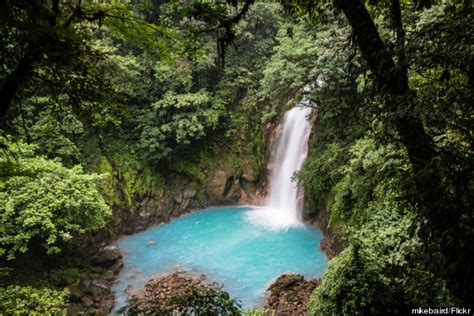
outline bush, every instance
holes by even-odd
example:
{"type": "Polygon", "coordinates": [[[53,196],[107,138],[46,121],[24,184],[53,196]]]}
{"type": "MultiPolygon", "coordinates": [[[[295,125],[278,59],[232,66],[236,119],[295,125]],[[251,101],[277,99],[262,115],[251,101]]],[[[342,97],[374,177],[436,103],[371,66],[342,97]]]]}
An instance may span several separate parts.
{"type": "Polygon", "coordinates": [[[150,301],[135,300],[121,311],[127,315],[165,315],[177,313],[181,315],[241,315],[242,310],[239,303],[235,300],[230,298],[229,294],[220,288],[215,286],[192,286],[178,296],[171,297],[168,301],[156,298],[150,301]]]}
{"type": "Polygon", "coordinates": [[[59,291],[48,288],[34,288],[30,286],[25,286],[11,285],[4,288],[0,286],[0,314],[5,315],[66,315],[67,303],[69,294],[67,290],[59,291]]]}
{"type": "Polygon", "coordinates": [[[17,254],[26,253],[31,247],[33,243],[42,248],[49,254],[61,252],[61,243],[71,241],[74,237],[89,232],[96,231],[105,226],[107,217],[111,215],[111,211],[98,190],[97,183],[102,177],[96,174],[85,174],[80,166],[69,168],[64,167],[58,160],[51,160],[34,154],[33,147],[21,143],[11,146],[11,152],[0,155],[0,214],[1,218],[0,235],[0,256],[6,256],[9,260],[14,259],[17,254]]]}

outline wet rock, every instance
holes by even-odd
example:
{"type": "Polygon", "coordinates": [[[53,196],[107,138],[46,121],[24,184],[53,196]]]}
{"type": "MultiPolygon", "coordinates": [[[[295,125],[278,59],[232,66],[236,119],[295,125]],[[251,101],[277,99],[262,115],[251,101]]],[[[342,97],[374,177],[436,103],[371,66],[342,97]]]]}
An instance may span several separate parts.
{"type": "Polygon", "coordinates": [[[141,220],[145,220],[151,217],[151,213],[146,211],[143,211],[139,213],[139,215],[141,219],[141,220]]]}
{"type": "Polygon", "coordinates": [[[323,233],[323,237],[320,243],[320,249],[325,253],[328,258],[332,258],[336,256],[342,252],[346,246],[346,243],[344,242],[343,235],[340,231],[333,227],[329,227],[329,213],[322,204],[317,207],[316,215],[306,215],[307,219],[312,217],[311,224],[321,229],[323,233]]]}
{"type": "Polygon", "coordinates": [[[187,210],[190,203],[190,200],[188,199],[184,199],[180,205],[179,208],[180,208],[180,212],[182,213],[187,210]]]}
{"type": "Polygon", "coordinates": [[[234,179],[233,175],[232,177],[228,178],[226,185],[225,192],[225,201],[237,201],[240,199],[241,193],[241,189],[239,185],[239,180],[238,178],[234,179]]]}
{"type": "Polygon", "coordinates": [[[110,281],[114,281],[116,276],[116,272],[111,270],[107,270],[101,277],[109,282],[110,281]]]}
{"type": "Polygon", "coordinates": [[[100,308],[99,312],[104,315],[108,314],[113,307],[115,302],[114,295],[112,294],[108,294],[100,303],[100,308]]]}
{"type": "Polygon", "coordinates": [[[92,262],[97,265],[103,267],[107,268],[112,266],[123,257],[118,247],[113,245],[109,245],[109,246],[102,247],[97,255],[93,257],[92,262]]]}
{"type": "Polygon", "coordinates": [[[110,272],[111,270],[115,276],[118,275],[118,274],[123,266],[123,262],[124,261],[120,260],[119,261],[115,263],[112,267],[109,268],[110,272]]]}

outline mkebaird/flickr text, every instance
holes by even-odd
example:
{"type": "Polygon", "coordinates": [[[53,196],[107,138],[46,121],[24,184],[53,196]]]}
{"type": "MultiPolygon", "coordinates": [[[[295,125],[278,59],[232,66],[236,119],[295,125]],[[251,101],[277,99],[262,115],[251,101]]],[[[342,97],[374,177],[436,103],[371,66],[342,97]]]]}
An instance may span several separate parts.
{"type": "Polygon", "coordinates": [[[435,308],[420,307],[416,308],[413,308],[411,311],[412,315],[472,315],[472,309],[470,308],[458,307],[443,307],[435,308]]]}

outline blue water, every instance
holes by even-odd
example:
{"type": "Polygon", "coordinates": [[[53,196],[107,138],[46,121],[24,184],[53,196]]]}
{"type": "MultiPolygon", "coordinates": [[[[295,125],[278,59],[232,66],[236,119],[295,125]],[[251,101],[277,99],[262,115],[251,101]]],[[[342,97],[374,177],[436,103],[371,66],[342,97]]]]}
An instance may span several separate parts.
{"type": "Polygon", "coordinates": [[[232,297],[241,301],[243,307],[252,307],[262,304],[266,289],[277,276],[286,272],[295,272],[308,277],[321,277],[327,265],[327,259],[320,249],[321,232],[316,228],[305,225],[283,229],[274,229],[251,220],[250,213],[255,209],[251,207],[222,207],[202,210],[174,220],[169,223],[156,226],[140,233],[125,237],[118,241],[118,246],[125,252],[123,268],[114,287],[117,307],[123,306],[126,302],[125,288],[131,284],[136,290],[149,279],[162,273],[174,271],[178,268],[207,275],[208,279],[222,284],[232,297]]]}

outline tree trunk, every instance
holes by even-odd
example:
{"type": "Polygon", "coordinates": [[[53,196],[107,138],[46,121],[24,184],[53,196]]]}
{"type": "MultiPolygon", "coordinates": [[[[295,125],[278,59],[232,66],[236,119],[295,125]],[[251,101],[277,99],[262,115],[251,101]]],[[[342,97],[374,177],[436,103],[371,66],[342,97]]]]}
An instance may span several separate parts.
{"type": "MultiPolygon", "coordinates": [[[[473,288],[474,281],[471,267],[473,259],[468,258],[464,253],[469,253],[472,247],[463,232],[458,232],[460,220],[458,211],[453,207],[448,209],[449,202],[445,197],[442,190],[442,181],[436,165],[436,153],[419,117],[414,114],[414,97],[409,88],[406,64],[402,57],[400,65],[396,65],[392,56],[381,39],[376,27],[362,0],[334,0],[335,6],[343,12],[352,28],[362,55],[375,77],[375,83],[388,108],[388,112],[394,117],[393,122],[406,149],[415,175],[415,183],[422,214],[428,221],[428,231],[441,241],[444,254],[447,260],[454,267],[449,273],[451,287],[463,300],[468,306],[473,298],[473,288]],[[452,244],[464,240],[465,246],[452,244]]],[[[400,13],[399,1],[392,0],[392,11],[395,15],[393,21],[396,28],[398,37],[403,36],[400,13]]]]}
{"type": "MultiPolygon", "coordinates": [[[[410,160],[417,175],[421,176],[434,159],[435,153],[428,136],[425,132],[421,121],[409,110],[413,108],[413,97],[410,91],[405,66],[397,67],[391,55],[380,37],[373,21],[361,0],[337,0],[335,5],[343,11],[352,27],[359,47],[364,58],[368,64],[376,79],[376,84],[381,94],[384,98],[391,114],[395,115],[394,124],[400,135],[401,141],[406,147],[410,160]]],[[[430,177],[429,182],[422,178],[418,177],[418,184],[421,201],[424,205],[431,206],[432,202],[439,198],[438,191],[435,187],[439,187],[439,177],[430,177]],[[433,188],[434,192],[427,192],[426,184],[433,188]]]]}
{"type": "Polygon", "coordinates": [[[0,117],[3,121],[7,112],[11,105],[13,100],[17,94],[19,89],[21,85],[27,78],[31,73],[33,69],[33,65],[39,56],[39,50],[34,49],[27,52],[24,56],[19,62],[17,66],[4,80],[5,82],[0,92],[0,117]]]}

